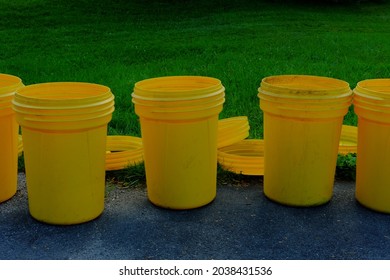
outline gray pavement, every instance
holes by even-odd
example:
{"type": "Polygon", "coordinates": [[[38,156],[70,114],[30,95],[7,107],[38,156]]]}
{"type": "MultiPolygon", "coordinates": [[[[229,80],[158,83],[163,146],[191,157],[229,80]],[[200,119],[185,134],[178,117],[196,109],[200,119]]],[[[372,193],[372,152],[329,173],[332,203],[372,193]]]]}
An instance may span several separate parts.
{"type": "Polygon", "coordinates": [[[0,204],[0,259],[171,259],[266,259],[270,260],[291,259],[390,259],[390,215],[378,213],[365,208],[356,202],[354,196],[354,182],[336,180],[333,199],[325,205],[311,208],[297,208],[280,205],[265,198],[262,192],[262,177],[248,177],[242,182],[229,182],[218,186],[217,197],[211,204],[198,209],[182,211],[167,210],[153,206],[147,199],[145,188],[127,189],[114,188],[107,194],[105,212],[98,218],[85,224],[70,226],[53,226],[36,221],[29,214],[24,174],[19,174],[19,191],[11,200],[0,204]]]}

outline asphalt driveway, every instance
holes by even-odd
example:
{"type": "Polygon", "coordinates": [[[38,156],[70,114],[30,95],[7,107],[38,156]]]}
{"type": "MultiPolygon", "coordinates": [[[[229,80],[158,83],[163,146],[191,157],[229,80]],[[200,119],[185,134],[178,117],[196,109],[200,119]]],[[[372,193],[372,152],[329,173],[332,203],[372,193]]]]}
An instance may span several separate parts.
{"type": "Polygon", "coordinates": [[[210,204],[199,209],[180,211],[161,209],[151,204],[147,199],[145,188],[127,189],[114,188],[107,194],[105,210],[100,217],[88,223],[71,226],[54,226],[41,223],[33,219],[29,214],[24,174],[19,174],[19,190],[12,199],[0,205],[0,259],[141,259],[266,259],[270,260],[291,259],[390,259],[390,215],[378,213],[365,208],[354,200],[354,181],[335,181],[333,200],[326,205],[310,208],[297,208],[280,205],[269,200],[262,194],[262,177],[249,177],[243,182],[234,182],[219,185],[216,199],[210,204]]]}

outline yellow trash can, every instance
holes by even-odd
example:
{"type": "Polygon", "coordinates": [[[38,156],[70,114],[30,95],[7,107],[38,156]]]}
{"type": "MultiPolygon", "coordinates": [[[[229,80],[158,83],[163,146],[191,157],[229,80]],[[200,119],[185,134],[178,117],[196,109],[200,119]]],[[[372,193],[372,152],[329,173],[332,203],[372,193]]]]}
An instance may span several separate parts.
{"type": "Polygon", "coordinates": [[[166,208],[177,209],[189,209],[199,207],[209,203],[216,197],[217,140],[218,124],[218,115],[222,109],[224,101],[224,88],[220,80],[214,78],[197,76],[174,76],[149,79],[137,82],[132,95],[136,113],[140,118],[141,129],[144,148],[144,161],[146,174],[148,197],[153,204],[166,208]]]}
{"type": "Polygon", "coordinates": [[[373,210],[390,213],[390,175],[389,171],[390,161],[390,79],[371,79],[359,82],[354,90],[354,96],[353,101],[355,113],[358,115],[358,130],[357,153],[356,180],[356,199],[363,205],[373,210]]]}
{"type": "Polygon", "coordinates": [[[270,199],[283,204],[294,206],[313,206],[325,203],[331,199],[332,195],[339,142],[343,119],[351,103],[352,93],[348,83],[340,80],[324,77],[301,75],[283,75],[263,78],[259,89],[260,107],[264,113],[264,194],[270,199]]]}
{"type": "Polygon", "coordinates": [[[105,180],[105,167],[107,124],[111,119],[114,108],[114,97],[109,88],[105,86],[95,84],[71,82],[37,84],[24,87],[16,92],[13,106],[16,113],[16,118],[22,129],[29,208],[31,215],[37,220],[52,224],[76,224],[91,220],[99,216],[104,208],[105,180]]]}
{"type": "Polygon", "coordinates": [[[0,74],[0,202],[6,201],[15,195],[17,188],[18,149],[18,131],[19,127],[15,119],[15,115],[12,109],[12,100],[16,90],[23,87],[21,79],[15,76],[4,74],[0,74]]]}

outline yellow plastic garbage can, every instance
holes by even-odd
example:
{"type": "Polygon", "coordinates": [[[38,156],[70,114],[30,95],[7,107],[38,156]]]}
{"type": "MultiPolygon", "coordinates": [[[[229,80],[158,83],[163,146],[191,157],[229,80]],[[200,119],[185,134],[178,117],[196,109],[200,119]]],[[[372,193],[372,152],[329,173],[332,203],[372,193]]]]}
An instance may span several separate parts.
{"type": "Polygon", "coordinates": [[[105,180],[105,167],[107,124],[111,119],[114,108],[114,97],[109,88],[102,85],[72,82],[60,82],[29,85],[16,92],[13,106],[16,113],[16,118],[22,129],[29,208],[31,215],[36,219],[43,222],[62,225],[83,223],[99,216],[104,208],[105,180]]]}
{"type": "Polygon", "coordinates": [[[217,140],[218,128],[218,116],[221,111],[225,100],[224,88],[220,80],[211,77],[191,76],[173,76],[148,79],[135,83],[132,101],[135,105],[135,112],[140,118],[141,130],[144,149],[144,160],[146,175],[148,198],[154,204],[165,208],[178,209],[189,209],[199,207],[210,203],[216,197],[217,140]]]}
{"type": "Polygon", "coordinates": [[[355,88],[353,101],[355,113],[358,115],[358,130],[357,153],[356,180],[356,199],[363,205],[373,210],[386,213],[390,213],[390,132],[390,79],[371,79],[359,82],[355,88]]]}
{"type": "Polygon", "coordinates": [[[14,196],[17,190],[17,179],[18,157],[18,131],[19,127],[15,119],[15,115],[12,109],[12,100],[16,90],[23,87],[22,80],[15,76],[4,74],[0,74],[0,202],[6,201],[14,196]]]}
{"type": "Polygon", "coordinates": [[[263,78],[259,89],[260,107],[264,113],[264,194],[270,199],[285,205],[298,206],[314,206],[328,202],[332,196],[339,142],[343,119],[351,103],[352,93],[347,82],[332,78],[302,75],[283,75],[263,78]]]}

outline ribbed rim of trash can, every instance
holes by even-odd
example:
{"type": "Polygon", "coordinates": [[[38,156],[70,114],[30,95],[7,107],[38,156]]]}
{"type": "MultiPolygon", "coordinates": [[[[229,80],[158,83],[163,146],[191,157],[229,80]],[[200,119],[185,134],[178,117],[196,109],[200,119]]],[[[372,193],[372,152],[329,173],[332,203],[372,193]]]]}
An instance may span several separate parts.
{"type": "Polygon", "coordinates": [[[48,83],[44,83],[29,85],[22,88],[16,91],[14,104],[25,108],[49,110],[56,109],[66,110],[73,109],[84,109],[90,107],[95,107],[110,102],[114,99],[111,91],[109,87],[99,84],[79,82],[52,82],[48,83]]]}
{"type": "Polygon", "coordinates": [[[59,131],[80,130],[105,125],[110,121],[115,108],[114,96],[109,88],[103,85],[80,82],[52,82],[26,86],[16,91],[12,104],[13,109],[16,114],[16,119],[20,126],[43,130],[59,131]]]}
{"type": "Polygon", "coordinates": [[[385,101],[390,102],[390,79],[388,78],[383,78],[381,79],[369,79],[358,82],[357,85],[354,90],[355,95],[375,100],[385,101]]]}
{"type": "Polygon", "coordinates": [[[218,95],[224,92],[225,90],[220,80],[215,78],[202,76],[167,76],[165,77],[160,77],[142,80],[136,83],[135,82],[134,91],[131,96],[136,99],[155,101],[173,101],[194,100],[218,95]]]}
{"type": "Polygon", "coordinates": [[[0,72],[0,100],[4,97],[13,96],[16,90],[23,86],[22,80],[19,77],[7,74],[1,74],[0,72]]]}
{"type": "Polygon", "coordinates": [[[271,76],[263,78],[258,91],[265,94],[276,95],[282,98],[313,99],[327,99],[340,98],[351,95],[352,91],[350,88],[349,83],[338,79],[320,76],[304,75],[279,75],[277,76],[271,76]]]}

